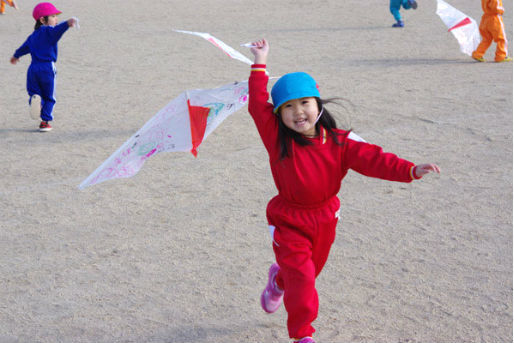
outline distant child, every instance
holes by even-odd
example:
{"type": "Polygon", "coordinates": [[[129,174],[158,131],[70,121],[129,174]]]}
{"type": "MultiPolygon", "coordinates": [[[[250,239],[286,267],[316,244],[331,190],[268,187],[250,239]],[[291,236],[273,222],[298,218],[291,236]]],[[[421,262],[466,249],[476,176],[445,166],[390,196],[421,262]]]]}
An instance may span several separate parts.
{"type": "Polygon", "coordinates": [[[251,51],[255,57],[249,80],[249,110],[269,156],[270,167],[278,193],[267,205],[267,218],[273,238],[273,249],[277,261],[270,266],[267,285],[261,295],[261,307],[268,313],[276,312],[283,300],[288,315],[287,324],[289,335],[296,343],[314,343],[312,336],[315,331],[311,324],[316,319],[318,312],[318,295],[314,284],[328,257],[331,246],[334,241],[336,225],[339,217],[340,202],[337,196],[342,180],[350,169],[366,176],[407,183],[420,178],[430,172],[441,172],[436,164],[415,164],[390,153],[386,153],[378,146],[353,140],[349,136],[350,132],[338,129],[335,120],[324,106],[327,101],[322,100],[315,80],[306,73],[298,72],[284,75],[274,85],[271,91],[272,103],[268,102],[266,65],[269,48],[267,41],[263,39],[252,43],[251,51]]]}
{"type": "Polygon", "coordinates": [[[397,22],[392,25],[392,27],[404,27],[404,22],[402,19],[400,12],[401,7],[402,7],[407,10],[412,8],[413,10],[417,9],[417,2],[414,0],[390,0],[390,11],[396,21],[397,22]]]}
{"type": "Polygon", "coordinates": [[[73,18],[59,24],[57,15],[61,13],[52,3],[45,2],[37,4],[33,11],[33,16],[36,21],[34,31],[14,54],[10,61],[12,64],[16,64],[20,57],[29,53],[31,54],[32,60],[27,73],[27,90],[30,97],[29,103],[31,107],[31,114],[40,116],[41,120],[39,131],[45,132],[51,130],[52,128],[49,122],[53,120],[52,112],[56,101],[54,96],[56,71],[55,64],[58,53],[57,43],[62,36],[69,28],[77,24],[77,20],[73,18]]]}
{"type": "Polygon", "coordinates": [[[16,9],[18,9],[17,5],[15,0],[0,0],[0,14],[4,14],[5,12],[5,5],[7,4],[12,7],[16,9]]]}
{"type": "Polygon", "coordinates": [[[481,4],[484,13],[480,23],[479,29],[482,39],[476,50],[473,52],[472,57],[479,62],[486,62],[483,57],[493,40],[497,43],[495,55],[495,62],[507,62],[512,61],[512,58],[508,57],[506,33],[505,32],[502,16],[504,9],[502,4],[502,0],[482,0],[481,4]]]}

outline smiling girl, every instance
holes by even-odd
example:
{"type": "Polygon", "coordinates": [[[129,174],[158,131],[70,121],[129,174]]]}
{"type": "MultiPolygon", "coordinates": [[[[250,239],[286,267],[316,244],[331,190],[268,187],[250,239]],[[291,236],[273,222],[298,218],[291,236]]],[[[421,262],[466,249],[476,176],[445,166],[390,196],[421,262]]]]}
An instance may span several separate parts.
{"type": "Polygon", "coordinates": [[[269,269],[267,285],[261,295],[261,307],[268,313],[274,313],[283,302],[288,315],[287,324],[289,335],[296,343],[314,343],[312,335],[315,331],[311,324],[316,319],[318,311],[318,297],[314,282],[324,266],[335,238],[335,231],[339,216],[340,203],[337,196],[343,179],[350,168],[366,176],[393,181],[406,182],[421,178],[429,172],[440,172],[436,164],[415,164],[390,153],[386,153],[378,146],[351,139],[350,132],[338,129],[332,115],[324,108],[316,82],[310,75],[302,72],[286,74],[277,81],[271,91],[272,103],[268,102],[266,63],[270,46],[265,39],[253,42],[251,50],[255,57],[249,80],[249,110],[268,153],[270,166],[278,193],[267,205],[267,218],[273,238],[273,248],[277,263],[273,263],[269,269]]]}

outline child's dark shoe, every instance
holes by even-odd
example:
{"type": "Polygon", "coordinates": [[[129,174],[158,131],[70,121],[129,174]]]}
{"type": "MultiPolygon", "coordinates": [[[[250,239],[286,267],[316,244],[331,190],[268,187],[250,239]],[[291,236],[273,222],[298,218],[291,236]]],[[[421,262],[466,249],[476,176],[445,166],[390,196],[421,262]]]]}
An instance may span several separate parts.
{"type": "Polygon", "coordinates": [[[418,6],[417,2],[414,0],[408,0],[409,3],[412,9],[416,10],[418,6]]]}
{"type": "Polygon", "coordinates": [[[40,132],[47,132],[52,130],[52,126],[46,121],[42,121],[40,124],[39,129],[40,132]]]}
{"type": "Polygon", "coordinates": [[[393,24],[392,27],[404,27],[404,22],[402,20],[398,20],[400,21],[397,21],[397,23],[393,24]]]}

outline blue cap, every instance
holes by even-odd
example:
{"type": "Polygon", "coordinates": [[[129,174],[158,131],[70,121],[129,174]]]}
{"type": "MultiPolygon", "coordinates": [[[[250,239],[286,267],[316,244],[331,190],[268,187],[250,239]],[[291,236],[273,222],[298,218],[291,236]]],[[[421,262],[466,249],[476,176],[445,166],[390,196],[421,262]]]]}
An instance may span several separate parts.
{"type": "Polygon", "coordinates": [[[303,72],[287,73],[277,81],[272,88],[271,95],[274,106],[274,113],[276,113],[281,105],[290,100],[308,97],[320,97],[320,95],[316,82],[309,74],[303,72]]]}

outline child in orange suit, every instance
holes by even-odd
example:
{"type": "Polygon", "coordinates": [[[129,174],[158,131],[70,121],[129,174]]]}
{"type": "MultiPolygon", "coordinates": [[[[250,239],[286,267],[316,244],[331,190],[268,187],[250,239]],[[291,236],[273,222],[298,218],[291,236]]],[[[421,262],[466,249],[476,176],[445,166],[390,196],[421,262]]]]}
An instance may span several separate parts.
{"type": "Polygon", "coordinates": [[[16,9],[18,9],[17,5],[15,1],[16,0],[0,0],[0,14],[4,14],[5,12],[5,6],[6,2],[10,6],[16,9]]]}
{"type": "Polygon", "coordinates": [[[482,8],[484,12],[480,24],[479,29],[482,39],[476,50],[473,52],[472,57],[479,62],[485,62],[484,55],[494,39],[497,44],[495,55],[495,62],[505,62],[512,61],[512,58],[508,57],[507,42],[502,15],[504,11],[502,0],[481,0],[482,8]]]}

